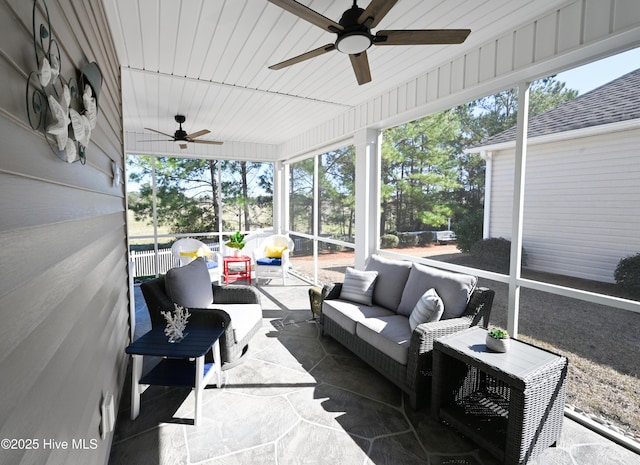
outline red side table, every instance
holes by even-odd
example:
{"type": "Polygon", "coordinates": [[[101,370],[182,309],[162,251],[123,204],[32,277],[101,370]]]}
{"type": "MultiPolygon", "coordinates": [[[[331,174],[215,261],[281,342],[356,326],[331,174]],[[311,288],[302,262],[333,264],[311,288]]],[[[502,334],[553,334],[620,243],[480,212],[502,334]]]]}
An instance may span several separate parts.
{"type": "Polygon", "coordinates": [[[248,256],[223,256],[223,265],[224,269],[223,271],[225,284],[228,284],[231,279],[235,281],[240,280],[246,280],[251,285],[251,258],[248,256]],[[238,269],[229,270],[229,264],[238,264],[242,265],[242,269],[238,268],[238,269]]]}

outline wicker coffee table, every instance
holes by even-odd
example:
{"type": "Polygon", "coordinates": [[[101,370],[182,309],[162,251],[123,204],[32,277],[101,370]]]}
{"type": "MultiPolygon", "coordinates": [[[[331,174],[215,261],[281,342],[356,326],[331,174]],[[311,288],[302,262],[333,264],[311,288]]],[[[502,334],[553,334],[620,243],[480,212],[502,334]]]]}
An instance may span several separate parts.
{"type": "Polygon", "coordinates": [[[476,327],[435,340],[433,354],[433,381],[431,413],[433,417],[444,421],[460,431],[506,464],[524,464],[548,447],[555,445],[560,435],[564,413],[566,390],[567,358],[513,339],[508,353],[493,353],[488,351],[485,344],[487,330],[476,327]]]}

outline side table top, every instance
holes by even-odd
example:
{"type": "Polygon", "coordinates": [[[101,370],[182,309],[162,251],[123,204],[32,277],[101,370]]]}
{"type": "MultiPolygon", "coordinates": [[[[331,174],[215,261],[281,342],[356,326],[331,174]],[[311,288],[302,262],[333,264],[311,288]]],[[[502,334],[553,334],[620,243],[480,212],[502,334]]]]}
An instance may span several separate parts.
{"type": "Polygon", "coordinates": [[[485,343],[487,332],[484,328],[474,327],[469,329],[439,338],[435,342],[434,347],[446,353],[455,352],[460,360],[475,362],[491,368],[510,377],[524,381],[550,365],[558,364],[562,360],[567,358],[512,338],[509,350],[505,353],[492,352],[488,350],[485,343]]]}
{"type": "Polygon", "coordinates": [[[243,262],[250,261],[251,257],[244,255],[240,256],[223,256],[223,260],[226,262],[243,262]]]}
{"type": "Polygon", "coordinates": [[[180,358],[196,358],[205,355],[208,351],[224,332],[224,328],[210,327],[190,327],[187,325],[185,332],[186,335],[182,341],[174,343],[170,343],[167,336],[164,333],[164,327],[157,327],[146,333],[128,346],[124,351],[128,354],[139,355],[162,356],[180,358]]]}

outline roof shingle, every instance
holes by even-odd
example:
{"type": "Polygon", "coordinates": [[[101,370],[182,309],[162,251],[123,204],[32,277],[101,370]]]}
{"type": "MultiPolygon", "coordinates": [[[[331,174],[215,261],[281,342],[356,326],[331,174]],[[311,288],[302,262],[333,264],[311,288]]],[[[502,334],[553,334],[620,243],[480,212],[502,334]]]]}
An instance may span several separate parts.
{"type": "MultiPolygon", "coordinates": [[[[637,69],[555,108],[529,119],[528,138],[546,135],[640,118],[640,69],[637,69]]],[[[483,141],[479,146],[487,146],[516,140],[516,125],[483,141]]]]}

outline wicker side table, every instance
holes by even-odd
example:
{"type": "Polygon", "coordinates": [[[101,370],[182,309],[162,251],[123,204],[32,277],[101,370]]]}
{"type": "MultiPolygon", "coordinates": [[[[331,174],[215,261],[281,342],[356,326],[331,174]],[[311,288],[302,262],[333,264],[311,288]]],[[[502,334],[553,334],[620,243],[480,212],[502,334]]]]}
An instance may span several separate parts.
{"type": "Polygon", "coordinates": [[[310,306],[312,314],[313,319],[316,319],[321,314],[322,310],[322,287],[311,287],[308,291],[310,302],[310,306]]]}
{"type": "Polygon", "coordinates": [[[433,355],[433,381],[431,413],[433,417],[443,420],[466,435],[506,464],[524,464],[548,447],[556,444],[561,432],[566,394],[567,358],[513,339],[508,353],[495,353],[487,351],[485,343],[486,329],[476,327],[435,340],[433,355]]]}

